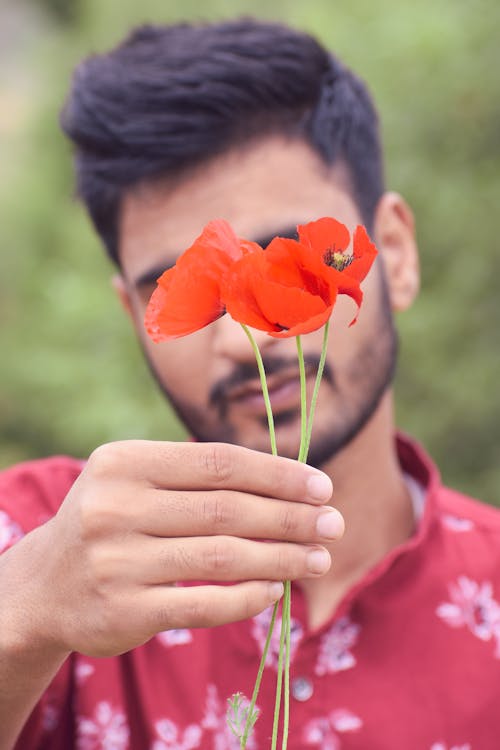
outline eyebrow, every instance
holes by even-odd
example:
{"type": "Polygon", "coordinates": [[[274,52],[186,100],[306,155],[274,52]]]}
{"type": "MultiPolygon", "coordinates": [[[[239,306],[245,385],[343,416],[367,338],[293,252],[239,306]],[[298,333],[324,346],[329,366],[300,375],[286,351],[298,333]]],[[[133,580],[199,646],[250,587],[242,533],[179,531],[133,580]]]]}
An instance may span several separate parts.
{"type": "MultiPolygon", "coordinates": [[[[133,285],[137,288],[154,284],[163,273],[175,265],[175,261],[162,264],[158,264],[142,273],[134,280],[133,285]]],[[[288,239],[297,239],[297,231],[296,226],[289,226],[275,233],[263,235],[254,240],[252,240],[265,249],[275,237],[280,237],[288,239]]]]}
{"type": "Polygon", "coordinates": [[[137,288],[148,285],[154,284],[163,273],[174,266],[176,262],[172,262],[154,266],[148,270],[144,272],[140,275],[134,280],[133,285],[137,288]]]}

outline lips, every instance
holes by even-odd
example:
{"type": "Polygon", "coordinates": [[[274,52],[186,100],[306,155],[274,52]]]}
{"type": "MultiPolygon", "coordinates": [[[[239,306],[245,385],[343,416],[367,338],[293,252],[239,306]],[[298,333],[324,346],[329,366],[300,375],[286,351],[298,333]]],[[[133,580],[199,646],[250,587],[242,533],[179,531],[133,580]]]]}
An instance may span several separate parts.
{"type": "MultiPolygon", "coordinates": [[[[300,406],[300,377],[297,369],[293,368],[267,376],[267,382],[269,395],[273,411],[277,413],[283,410],[300,406]]],[[[265,406],[260,379],[253,379],[233,387],[227,391],[225,395],[228,405],[240,408],[250,408],[254,411],[265,411],[265,406]]],[[[311,369],[306,368],[306,377],[311,374],[311,369]]]]}

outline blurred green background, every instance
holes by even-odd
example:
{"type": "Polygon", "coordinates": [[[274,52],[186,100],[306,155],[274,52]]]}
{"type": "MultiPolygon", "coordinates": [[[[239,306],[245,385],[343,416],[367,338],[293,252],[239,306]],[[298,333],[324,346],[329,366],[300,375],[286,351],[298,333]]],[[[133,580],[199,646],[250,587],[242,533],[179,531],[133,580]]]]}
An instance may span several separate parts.
{"type": "Polygon", "coordinates": [[[417,4],[395,0],[277,0],[270,2],[166,0],[3,0],[0,10],[0,465],[59,452],[85,456],[101,442],[134,437],[173,439],[184,435],[154,387],[109,286],[110,268],[80,206],[73,200],[71,153],[56,124],[72,69],[81,57],[116,44],[131,25],[144,21],[167,22],[184,18],[211,19],[246,14],[286,21],[314,33],[370,83],[381,113],[387,158],[388,186],[405,194],[416,213],[424,283],[418,303],[397,320],[403,343],[397,386],[398,424],[419,438],[438,461],[446,482],[500,505],[499,277],[498,214],[500,207],[500,3],[496,0],[421,0],[417,4]]]}

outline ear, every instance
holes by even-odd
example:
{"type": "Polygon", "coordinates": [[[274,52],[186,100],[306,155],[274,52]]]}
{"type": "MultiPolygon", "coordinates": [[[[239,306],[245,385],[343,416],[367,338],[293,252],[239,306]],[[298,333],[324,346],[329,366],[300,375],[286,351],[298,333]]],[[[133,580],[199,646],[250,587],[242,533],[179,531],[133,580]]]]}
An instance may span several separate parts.
{"type": "Polygon", "coordinates": [[[122,307],[128,316],[132,318],[133,316],[132,306],[129,294],[125,280],[121,274],[114,274],[111,280],[111,284],[118,297],[119,300],[122,307]]]}
{"type": "Polygon", "coordinates": [[[374,223],[374,238],[383,258],[392,308],[396,311],[403,311],[410,307],[418,293],[420,282],[418,251],[415,234],[415,227],[413,214],[409,206],[399,194],[392,192],[387,192],[382,197],[377,206],[374,223]]]}

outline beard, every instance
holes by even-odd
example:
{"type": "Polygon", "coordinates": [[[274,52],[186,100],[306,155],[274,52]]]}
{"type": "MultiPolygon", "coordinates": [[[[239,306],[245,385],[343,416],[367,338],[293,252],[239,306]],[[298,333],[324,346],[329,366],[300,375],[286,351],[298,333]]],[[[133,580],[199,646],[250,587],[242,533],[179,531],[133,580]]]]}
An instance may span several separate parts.
{"type": "MultiPolygon", "coordinates": [[[[392,383],[395,375],[399,344],[392,313],[387,285],[384,275],[380,273],[380,301],[377,314],[367,340],[362,343],[341,371],[326,362],[318,402],[317,415],[324,414],[327,419],[313,431],[307,463],[318,469],[340,452],[359,434],[375,413],[383,396],[392,383]]],[[[216,382],[210,391],[208,409],[215,410],[217,417],[215,421],[207,417],[206,410],[191,406],[188,401],[179,398],[166,386],[146,351],[143,352],[153,377],[180,420],[194,439],[200,442],[224,442],[236,444],[246,444],[244,435],[239,436],[237,430],[227,417],[229,409],[229,392],[234,388],[259,378],[256,364],[240,363],[235,365],[230,375],[216,382]]],[[[264,366],[267,376],[297,367],[297,359],[272,356],[263,356],[264,366]]],[[[277,414],[274,421],[276,429],[293,429],[300,419],[298,411],[294,409],[277,414]]],[[[318,354],[304,354],[306,368],[312,372],[316,372],[320,358],[318,354]]],[[[297,457],[297,450],[290,450],[290,456],[286,451],[279,454],[292,458],[297,457]]],[[[246,445],[258,450],[267,450],[260,445],[246,445]]],[[[268,420],[263,416],[260,420],[265,428],[268,420]]]]}

